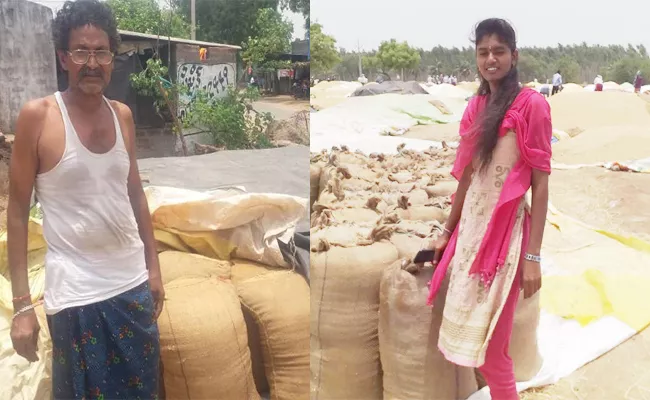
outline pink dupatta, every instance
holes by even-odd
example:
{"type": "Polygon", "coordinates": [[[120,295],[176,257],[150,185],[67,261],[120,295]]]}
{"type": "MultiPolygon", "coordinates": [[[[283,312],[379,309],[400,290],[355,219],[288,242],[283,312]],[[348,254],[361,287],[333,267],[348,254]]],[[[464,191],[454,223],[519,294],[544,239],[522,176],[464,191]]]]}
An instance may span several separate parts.
{"type": "MultiPolygon", "coordinates": [[[[500,136],[511,130],[515,132],[520,153],[520,158],[513,167],[506,180],[496,207],[492,215],[485,235],[482,241],[476,258],[470,269],[470,274],[478,274],[485,285],[490,285],[497,271],[505,262],[518,207],[521,199],[531,186],[532,168],[551,173],[551,150],[552,128],[549,104],[541,94],[529,88],[523,88],[504,117],[500,130],[500,136]]],[[[460,143],[451,174],[459,181],[465,169],[473,161],[476,136],[472,128],[487,101],[486,96],[476,96],[470,100],[460,124],[460,143]]],[[[455,253],[458,231],[458,225],[452,234],[442,258],[437,266],[431,281],[428,304],[432,304],[446,275],[450,263],[455,253]]]]}

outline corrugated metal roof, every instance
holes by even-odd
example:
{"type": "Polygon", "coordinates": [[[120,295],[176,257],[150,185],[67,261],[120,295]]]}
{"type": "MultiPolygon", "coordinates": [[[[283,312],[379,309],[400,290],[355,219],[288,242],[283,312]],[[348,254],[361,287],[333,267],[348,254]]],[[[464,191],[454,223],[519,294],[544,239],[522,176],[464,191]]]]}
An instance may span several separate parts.
{"type": "Polygon", "coordinates": [[[199,46],[204,47],[215,47],[228,48],[237,50],[241,50],[240,46],[224,44],[208,42],[198,41],[194,40],[163,36],[142,33],[123,30],[118,30],[119,34],[125,36],[129,36],[139,38],[158,40],[159,39],[162,41],[170,41],[174,43],[180,43],[199,46]]]}

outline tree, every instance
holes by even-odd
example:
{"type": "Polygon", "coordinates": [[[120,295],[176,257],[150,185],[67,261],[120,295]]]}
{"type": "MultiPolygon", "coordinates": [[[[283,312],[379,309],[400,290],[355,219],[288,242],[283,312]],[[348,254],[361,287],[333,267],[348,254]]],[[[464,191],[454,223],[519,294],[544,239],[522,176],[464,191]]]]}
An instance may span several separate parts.
{"type": "Polygon", "coordinates": [[[186,38],[190,38],[190,25],[180,13],[174,8],[161,8],[156,0],[108,0],[107,3],[112,10],[117,20],[119,29],[149,34],[186,38]]]}
{"type": "MultiPolygon", "coordinates": [[[[566,82],[572,81],[576,83],[592,82],[596,75],[600,73],[604,77],[609,75],[614,65],[620,60],[630,57],[642,64],[642,60],[648,60],[647,51],[643,46],[602,45],[588,46],[585,42],[578,45],[564,45],[556,47],[523,47],[519,49],[520,56],[519,67],[522,83],[538,79],[541,83],[551,78],[559,66],[562,70],[566,82]],[[568,59],[575,61],[575,63],[567,63],[568,59]],[[575,69],[577,63],[577,75],[575,69]]],[[[476,63],[474,46],[470,46],[459,49],[447,48],[437,46],[427,50],[418,50],[421,57],[418,72],[420,76],[430,74],[458,74],[459,79],[473,80],[475,73],[476,63]]],[[[368,78],[372,80],[371,71],[364,62],[364,69],[368,78]]],[[[362,53],[362,57],[375,55],[376,51],[362,53]]],[[[622,79],[611,79],[621,83],[630,78],[622,79]]],[[[639,64],[634,72],[639,69],[643,70],[643,66],[639,64]]]]}
{"type": "Polygon", "coordinates": [[[544,65],[536,58],[524,53],[525,54],[520,54],[517,66],[519,73],[521,82],[529,82],[535,79],[539,79],[545,74],[544,65]]]}
{"type": "MultiPolygon", "coordinates": [[[[198,40],[239,45],[247,41],[249,37],[254,36],[252,33],[258,16],[258,10],[269,8],[274,10],[278,8],[279,0],[195,0],[197,29],[196,36],[198,40]]],[[[190,0],[173,0],[185,17],[189,20],[190,16],[190,0]]]]}
{"type": "Polygon", "coordinates": [[[293,25],[281,15],[278,11],[268,8],[257,10],[257,17],[253,26],[251,34],[246,42],[243,43],[242,59],[247,62],[264,68],[264,64],[268,62],[271,55],[284,53],[290,51],[291,45],[291,39],[293,31],[293,25]]]}
{"type": "Polygon", "coordinates": [[[382,66],[380,61],[378,57],[374,54],[372,55],[362,56],[362,64],[364,71],[364,75],[369,76],[376,74],[382,71],[382,66]]]}
{"type": "Polygon", "coordinates": [[[629,56],[618,61],[611,66],[607,71],[604,78],[617,82],[628,82],[632,83],[636,75],[637,71],[640,71],[644,77],[650,77],[650,60],[647,58],[629,56]]]}
{"type": "Polygon", "coordinates": [[[377,53],[377,56],[383,67],[388,70],[401,71],[402,79],[404,79],[404,69],[415,69],[419,66],[421,59],[420,53],[417,50],[410,47],[407,42],[398,42],[394,39],[382,42],[377,53]]]}
{"type": "Polygon", "coordinates": [[[564,56],[557,61],[554,70],[561,70],[562,80],[565,83],[572,82],[576,82],[580,83],[580,70],[581,68],[577,61],[567,56],[564,56]]]}
{"type": "Polygon", "coordinates": [[[323,32],[321,24],[315,23],[310,25],[310,42],[311,64],[311,70],[315,74],[323,74],[331,70],[341,60],[335,46],[337,41],[332,37],[323,32]]]}
{"type": "Polygon", "coordinates": [[[306,28],[308,33],[310,24],[310,0],[281,0],[280,5],[281,9],[288,9],[295,13],[301,13],[305,19],[305,30],[306,28]]]}

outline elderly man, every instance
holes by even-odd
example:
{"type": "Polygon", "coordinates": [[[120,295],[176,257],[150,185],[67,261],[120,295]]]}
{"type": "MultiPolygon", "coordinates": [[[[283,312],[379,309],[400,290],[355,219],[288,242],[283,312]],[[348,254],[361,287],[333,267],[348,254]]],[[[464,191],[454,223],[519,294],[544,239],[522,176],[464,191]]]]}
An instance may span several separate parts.
{"type": "Polygon", "coordinates": [[[44,213],[43,233],[48,246],[46,258],[45,309],[53,343],[53,395],[55,399],[155,399],[158,391],[159,337],[156,319],[162,310],[164,295],[151,220],[136,164],[134,123],[129,107],[102,96],[112,75],[114,57],[119,41],[115,18],[106,4],[96,0],[67,1],[56,16],[53,26],[58,59],[68,75],[68,90],[26,103],[18,116],[10,173],[10,192],[8,210],[8,250],[15,310],[11,330],[12,342],[17,353],[31,361],[36,360],[36,343],[40,328],[31,304],[27,271],[27,228],[31,195],[34,188],[44,213]]]}

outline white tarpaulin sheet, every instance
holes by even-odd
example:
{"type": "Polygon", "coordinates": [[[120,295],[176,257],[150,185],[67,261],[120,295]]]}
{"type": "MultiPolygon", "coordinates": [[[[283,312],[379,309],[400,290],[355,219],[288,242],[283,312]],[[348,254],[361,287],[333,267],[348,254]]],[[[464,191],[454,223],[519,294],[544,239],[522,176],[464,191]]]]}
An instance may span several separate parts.
{"type": "Polygon", "coordinates": [[[382,135],[400,135],[416,124],[450,123],[460,121],[466,105],[464,100],[439,98],[431,95],[413,95],[384,94],[372,96],[351,97],[339,104],[310,115],[310,137],[329,135],[335,132],[343,136],[354,137],[358,135],[371,138],[382,135]],[[444,104],[446,112],[441,111],[437,105],[444,104]]]}

